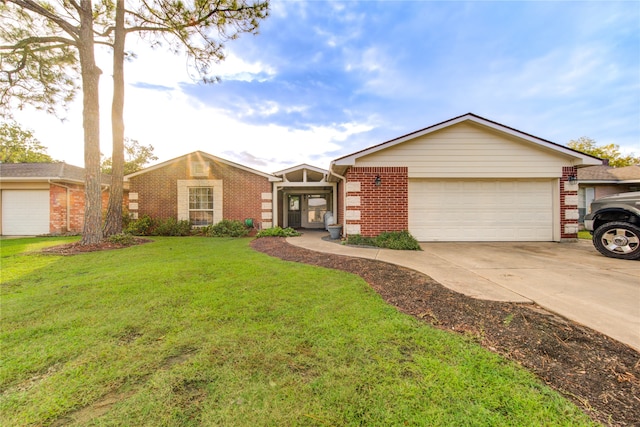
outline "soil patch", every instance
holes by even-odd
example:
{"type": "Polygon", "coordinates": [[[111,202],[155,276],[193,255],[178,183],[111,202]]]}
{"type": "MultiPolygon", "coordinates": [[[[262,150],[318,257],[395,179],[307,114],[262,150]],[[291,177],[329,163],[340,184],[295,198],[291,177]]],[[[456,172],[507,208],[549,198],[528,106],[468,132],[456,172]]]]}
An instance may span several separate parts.
{"type": "Polygon", "coordinates": [[[507,303],[474,299],[448,289],[424,274],[405,268],[379,261],[314,252],[288,244],[284,238],[269,237],[254,240],[251,245],[255,250],[286,260],[342,270],[359,275],[388,302],[398,309],[436,327],[471,337],[488,349],[520,364],[535,374],[547,384],[574,402],[595,420],[606,425],[625,426],[640,426],[640,353],[620,342],[548,311],[534,304],[507,303]]]}
{"type": "Polygon", "coordinates": [[[137,237],[135,237],[132,244],[128,244],[114,243],[104,240],[97,244],[83,245],[79,242],[76,242],[62,245],[54,246],[42,249],[41,252],[46,254],[65,255],[74,255],[84,253],[99,251],[119,249],[146,243],[151,242],[151,240],[137,237]]]}

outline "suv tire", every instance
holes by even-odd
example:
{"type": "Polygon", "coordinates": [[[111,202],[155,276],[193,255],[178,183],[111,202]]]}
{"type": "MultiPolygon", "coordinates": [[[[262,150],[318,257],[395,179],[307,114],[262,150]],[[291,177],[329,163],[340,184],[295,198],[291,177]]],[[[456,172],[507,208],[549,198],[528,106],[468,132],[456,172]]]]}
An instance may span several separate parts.
{"type": "Polygon", "coordinates": [[[602,225],[595,230],[593,236],[593,243],[596,249],[602,254],[608,257],[631,260],[640,259],[640,227],[626,222],[609,222],[602,225]]]}

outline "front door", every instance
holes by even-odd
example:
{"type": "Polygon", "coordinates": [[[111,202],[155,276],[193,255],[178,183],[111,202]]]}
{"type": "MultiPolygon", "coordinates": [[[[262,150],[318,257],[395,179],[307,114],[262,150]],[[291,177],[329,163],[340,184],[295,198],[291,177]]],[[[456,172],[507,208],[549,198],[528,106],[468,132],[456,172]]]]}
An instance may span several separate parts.
{"type": "Polygon", "coordinates": [[[302,225],[306,228],[324,228],[324,217],[327,210],[327,196],[324,194],[319,194],[315,195],[306,195],[305,199],[306,219],[306,223],[302,225]]]}
{"type": "Polygon", "coordinates": [[[287,217],[288,227],[297,228],[301,228],[301,205],[300,201],[301,197],[300,195],[288,195],[288,215],[287,217]]]}

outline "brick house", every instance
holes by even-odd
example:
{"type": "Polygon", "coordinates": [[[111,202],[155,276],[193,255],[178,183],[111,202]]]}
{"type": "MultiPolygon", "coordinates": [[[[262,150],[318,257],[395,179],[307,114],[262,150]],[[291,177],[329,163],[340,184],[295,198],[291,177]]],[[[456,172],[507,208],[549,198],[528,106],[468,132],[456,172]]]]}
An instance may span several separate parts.
{"type": "Polygon", "coordinates": [[[224,219],[239,220],[244,221],[250,218],[259,227],[268,228],[272,226],[271,216],[272,208],[272,183],[276,177],[203,152],[197,151],[144,169],[126,176],[125,180],[129,189],[129,199],[128,210],[134,219],[147,215],[156,219],[174,218],[178,220],[190,220],[195,227],[214,224],[224,219]]]}
{"type": "MultiPolygon", "coordinates": [[[[579,212],[577,175],[579,168],[602,165],[599,159],[469,113],[333,160],[327,170],[304,164],[270,174],[199,151],[193,152],[125,176],[125,188],[129,188],[127,207],[134,219],[146,215],[156,219],[190,220],[195,226],[214,224],[223,219],[250,221],[257,228],[283,227],[324,228],[329,222],[342,225],[342,235],[376,236],[382,232],[407,230],[420,241],[558,241],[577,237],[579,212]]],[[[44,181],[48,190],[57,185],[44,181]]]]}
{"type": "Polygon", "coordinates": [[[338,222],[344,225],[343,234],[376,235],[383,231],[407,230],[420,241],[557,241],[578,237],[578,201],[577,168],[602,164],[601,160],[469,113],[334,160],[330,166],[329,180],[338,184],[338,222]]]}
{"type": "MultiPolygon", "coordinates": [[[[32,235],[81,233],[84,225],[84,180],[85,172],[83,168],[61,162],[59,163],[32,163],[0,164],[0,235],[32,235]]],[[[102,205],[105,210],[108,202],[108,189],[111,179],[107,176],[102,176],[102,205]]]]}

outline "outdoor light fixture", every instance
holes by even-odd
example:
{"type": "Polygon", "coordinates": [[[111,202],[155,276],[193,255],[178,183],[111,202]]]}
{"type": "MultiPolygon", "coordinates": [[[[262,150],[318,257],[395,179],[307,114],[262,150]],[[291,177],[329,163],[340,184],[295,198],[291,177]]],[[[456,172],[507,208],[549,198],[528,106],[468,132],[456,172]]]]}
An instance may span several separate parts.
{"type": "Polygon", "coordinates": [[[572,174],[573,175],[568,176],[568,182],[572,184],[575,184],[577,181],[577,176],[572,174]]]}
{"type": "Polygon", "coordinates": [[[381,178],[378,174],[375,178],[374,182],[375,186],[381,186],[381,178]]]}

